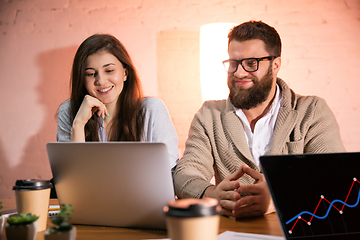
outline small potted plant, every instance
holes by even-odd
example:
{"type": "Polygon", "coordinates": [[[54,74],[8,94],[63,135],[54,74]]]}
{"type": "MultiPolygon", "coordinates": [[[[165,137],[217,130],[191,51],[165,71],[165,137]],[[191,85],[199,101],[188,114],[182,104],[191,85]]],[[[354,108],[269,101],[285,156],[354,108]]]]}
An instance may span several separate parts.
{"type": "Polygon", "coordinates": [[[32,213],[24,214],[26,213],[21,213],[18,215],[14,215],[10,216],[7,220],[8,225],[5,226],[6,236],[8,240],[15,240],[19,239],[30,240],[34,240],[36,236],[38,225],[38,221],[36,220],[40,217],[38,216],[30,214],[32,213]]]}
{"type": "Polygon", "coordinates": [[[68,221],[70,218],[69,216],[73,211],[72,207],[71,209],[71,204],[61,204],[60,207],[60,213],[52,217],[52,223],[57,226],[50,227],[44,234],[46,240],[75,240],[76,238],[76,227],[72,226],[68,221]]]}

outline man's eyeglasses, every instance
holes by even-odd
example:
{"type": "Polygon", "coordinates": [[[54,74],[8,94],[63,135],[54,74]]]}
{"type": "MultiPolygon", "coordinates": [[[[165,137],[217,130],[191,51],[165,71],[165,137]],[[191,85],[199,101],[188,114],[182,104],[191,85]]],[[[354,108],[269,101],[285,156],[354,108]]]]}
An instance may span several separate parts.
{"type": "Polygon", "coordinates": [[[224,66],[226,71],[229,73],[235,73],[237,70],[240,63],[241,65],[246,72],[254,72],[258,70],[260,61],[268,60],[270,61],[276,58],[275,56],[266,56],[268,57],[256,58],[247,58],[239,60],[234,60],[232,59],[226,60],[222,62],[224,66]]]}

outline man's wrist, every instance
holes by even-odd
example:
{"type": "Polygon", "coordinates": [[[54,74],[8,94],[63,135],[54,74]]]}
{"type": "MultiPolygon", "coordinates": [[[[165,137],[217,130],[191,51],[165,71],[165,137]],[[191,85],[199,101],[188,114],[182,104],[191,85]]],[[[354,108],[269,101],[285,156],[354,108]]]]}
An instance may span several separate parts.
{"type": "Polygon", "coordinates": [[[214,196],[214,192],[215,186],[213,185],[211,185],[207,187],[203,193],[203,194],[201,198],[208,197],[216,198],[216,196],[214,196]]]}

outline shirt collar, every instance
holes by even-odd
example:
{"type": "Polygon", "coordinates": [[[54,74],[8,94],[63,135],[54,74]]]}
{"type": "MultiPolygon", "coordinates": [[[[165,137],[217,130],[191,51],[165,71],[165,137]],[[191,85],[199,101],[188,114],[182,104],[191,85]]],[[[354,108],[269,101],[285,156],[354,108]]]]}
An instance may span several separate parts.
{"type": "Polygon", "coordinates": [[[268,114],[271,113],[269,114],[274,114],[275,110],[276,112],[276,107],[279,103],[280,104],[281,99],[280,88],[278,84],[276,84],[276,95],[272,104],[271,105],[270,109],[268,113],[268,114]]]}

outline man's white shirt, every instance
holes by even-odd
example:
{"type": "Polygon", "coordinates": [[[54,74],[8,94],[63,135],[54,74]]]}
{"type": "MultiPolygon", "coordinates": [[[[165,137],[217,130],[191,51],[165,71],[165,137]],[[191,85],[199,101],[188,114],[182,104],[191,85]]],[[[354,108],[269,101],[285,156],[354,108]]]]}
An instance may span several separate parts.
{"type": "Polygon", "coordinates": [[[243,125],[247,142],[251,153],[253,157],[256,164],[259,165],[259,160],[260,156],[264,155],[269,152],[270,148],[271,140],[273,133],[274,128],[278,114],[281,104],[281,98],[280,89],[278,85],[277,87],[276,95],[272,104],[267,114],[257,121],[254,129],[254,133],[252,133],[249,123],[245,115],[241,109],[235,108],[236,112],[240,119],[243,125]]]}

